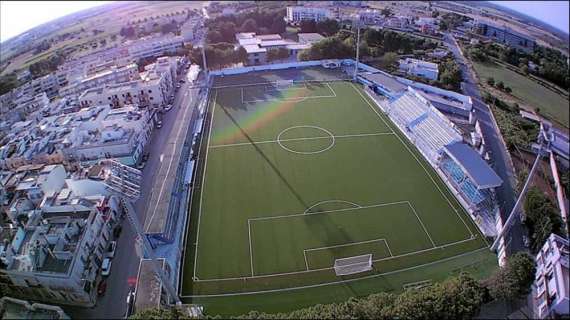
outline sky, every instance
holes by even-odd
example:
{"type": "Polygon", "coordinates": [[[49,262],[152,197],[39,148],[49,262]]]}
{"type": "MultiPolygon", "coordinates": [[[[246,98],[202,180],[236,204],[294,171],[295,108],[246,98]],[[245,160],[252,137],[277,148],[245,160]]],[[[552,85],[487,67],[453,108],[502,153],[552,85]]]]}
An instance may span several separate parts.
{"type": "MultiPolygon", "coordinates": [[[[0,1],[0,42],[20,34],[34,27],[54,19],[85,9],[97,6],[111,1],[0,1]]],[[[501,5],[526,14],[536,18],[554,26],[568,33],[569,31],[569,1],[490,1],[496,4],[501,5]]]]}
{"type": "Polygon", "coordinates": [[[570,10],[569,1],[489,1],[495,4],[506,7],[538,19],[559,29],[569,34],[569,12],[570,10]]]}
{"type": "Polygon", "coordinates": [[[101,5],[113,1],[20,1],[0,1],[0,42],[7,40],[37,26],[60,17],[89,8],[101,5]]]}

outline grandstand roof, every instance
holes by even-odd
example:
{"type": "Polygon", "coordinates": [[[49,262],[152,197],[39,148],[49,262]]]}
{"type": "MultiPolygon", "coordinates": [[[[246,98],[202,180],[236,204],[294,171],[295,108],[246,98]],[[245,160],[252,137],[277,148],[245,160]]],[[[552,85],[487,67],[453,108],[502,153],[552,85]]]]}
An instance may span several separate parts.
{"type": "Polygon", "coordinates": [[[486,162],[482,159],[478,153],[464,143],[460,142],[457,142],[446,145],[444,148],[445,152],[460,166],[472,181],[476,185],[478,189],[483,189],[497,187],[502,184],[502,180],[486,162]]]}
{"type": "Polygon", "coordinates": [[[391,76],[381,72],[370,74],[362,74],[361,77],[377,85],[381,86],[393,94],[406,90],[407,86],[401,83],[391,76]]]}

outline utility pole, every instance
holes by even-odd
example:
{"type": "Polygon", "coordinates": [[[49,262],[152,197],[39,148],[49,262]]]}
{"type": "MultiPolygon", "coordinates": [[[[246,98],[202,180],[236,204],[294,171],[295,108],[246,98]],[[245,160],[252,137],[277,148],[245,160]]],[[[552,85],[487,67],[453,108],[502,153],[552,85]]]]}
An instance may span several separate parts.
{"type": "Polygon", "coordinates": [[[357,32],[356,51],[356,61],[354,73],[353,77],[353,81],[356,81],[359,64],[359,51],[360,33],[360,24],[361,23],[357,22],[357,32]]]}
{"type": "Polygon", "coordinates": [[[176,305],[181,305],[182,303],[170,281],[164,272],[153,252],[148,239],[144,234],[139,221],[135,214],[134,209],[130,201],[120,196],[120,202],[127,219],[137,235],[136,244],[139,244],[142,248],[142,254],[137,248],[137,252],[141,258],[148,256],[152,262],[151,264],[154,272],[160,279],[169,296],[174,300],[176,305]]]}
{"type": "Polygon", "coordinates": [[[500,241],[506,232],[511,226],[514,220],[514,217],[520,215],[519,208],[529,186],[533,176],[540,161],[542,157],[542,153],[543,149],[542,147],[542,143],[539,148],[537,156],[535,161],[529,173],[526,181],[515,204],[510,213],[506,221],[502,227],[491,247],[491,251],[495,251],[497,248],[500,241]]]}
{"type": "MultiPolygon", "coordinates": [[[[202,51],[203,67],[205,74],[206,82],[207,84],[209,79],[208,76],[208,72],[206,58],[205,50],[206,42],[204,37],[202,40],[202,51]]],[[[201,26],[204,27],[204,25],[201,26]]]]}

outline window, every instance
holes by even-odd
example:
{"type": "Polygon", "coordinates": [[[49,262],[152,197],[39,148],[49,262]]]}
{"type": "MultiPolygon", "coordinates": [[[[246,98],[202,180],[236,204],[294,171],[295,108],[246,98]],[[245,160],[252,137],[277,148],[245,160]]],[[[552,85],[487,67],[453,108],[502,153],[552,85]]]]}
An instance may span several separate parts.
{"type": "Polygon", "coordinates": [[[148,93],[152,93],[152,89],[151,91],[149,88],[148,93]]]}

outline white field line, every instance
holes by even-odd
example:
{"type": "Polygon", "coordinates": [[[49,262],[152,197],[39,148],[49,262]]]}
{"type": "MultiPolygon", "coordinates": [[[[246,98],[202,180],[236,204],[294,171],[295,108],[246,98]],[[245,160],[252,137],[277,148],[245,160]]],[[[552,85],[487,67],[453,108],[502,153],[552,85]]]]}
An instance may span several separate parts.
{"type": "MultiPolygon", "coordinates": [[[[249,279],[262,278],[267,278],[283,276],[290,275],[301,274],[309,272],[316,272],[320,271],[331,270],[335,267],[328,267],[324,268],[313,269],[306,271],[296,271],[270,274],[250,276],[236,277],[220,278],[200,279],[193,282],[208,282],[225,281],[249,279]]],[[[475,240],[474,236],[469,238],[449,243],[435,247],[428,248],[401,254],[389,257],[384,258],[380,258],[372,260],[372,262],[377,262],[401,258],[402,257],[408,256],[440,249],[467,242],[475,240]]],[[[483,248],[489,248],[487,246],[483,248]]]]}
{"type": "Polygon", "coordinates": [[[306,253],[309,252],[323,250],[334,248],[344,247],[363,244],[368,243],[381,242],[383,241],[388,249],[389,253],[390,251],[390,256],[392,256],[391,252],[388,246],[386,239],[382,238],[378,238],[380,239],[375,239],[363,241],[348,243],[342,244],[323,247],[312,248],[303,250],[303,254],[305,258],[305,262],[307,266],[307,270],[311,270],[310,269],[308,265],[306,253]]]}
{"type": "Polygon", "coordinates": [[[260,99],[248,100],[242,101],[242,104],[247,103],[255,103],[271,101],[286,101],[301,102],[310,99],[331,98],[337,97],[334,95],[322,95],[320,96],[308,96],[304,97],[286,98],[272,98],[260,99]]]}
{"type": "Polygon", "coordinates": [[[324,250],[334,248],[356,245],[367,243],[378,242],[382,241],[386,242],[387,241],[383,238],[377,238],[379,239],[374,239],[370,240],[355,242],[342,244],[329,246],[304,249],[304,252],[309,251],[313,251],[324,250]]]}
{"type": "MultiPolygon", "coordinates": [[[[400,269],[383,273],[370,275],[363,277],[352,279],[342,280],[310,285],[279,289],[272,289],[266,290],[245,292],[204,295],[181,295],[182,298],[202,298],[232,296],[248,295],[269,293],[291,291],[320,287],[339,284],[347,283],[364,280],[385,276],[425,267],[470,255],[484,250],[488,250],[488,246],[471,251],[445,258],[415,266],[400,269]]],[[[199,282],[210,281],[208,280],[200,280],[199,282]]],[[[433,251],[433,248],[428,249],[433,251]]],[[[242,278],[234,278],[237,279],[244,279],[242,278]]]]}
{"type": "MultiPolygon", "coordinates": [[[[147,232],[149,229],[155,216],[157,208],[160,203],[160,200],[162,197],[164,189],[167,179],[165,178],[162,183],[161,186],[156,203],[154,207],[152,215],[150,217],[149,223],[146,229],[147,232]]],[[[175,138],[176,143],[174,146],[172,154],[175,154],[177,149],[179,145],[183,147],[183,144],[179,142],[180,135],[182,131],[182,129],[186,127],[185,125],[178,123],[179,127],[176,136],[176,140],[175,138]]],[[[167,178],[171,169],[174,158],[171,156],[168,165],[166,173],[167,178]]],[[[185,119],[188,112],[191,108],[187,106],[184,111],[181,121],[185,119]]],[[[163,154],[161,154],[160,161],[162,167],[163,154]]]]}
{"type": "Polygon", "coordinates": [[[412,210],[414,214],[417,218],[421,225],[428,237],[433,246],[436,247],[436,245],[429,233],[427,229],[420,218],[412,204],[409,201],[408,204],[412,210]]]}
{"type": "MultiPolygon", "coordinates": [[[[369,133],[359,134],[337,135],[330,135],[313,137],[299,138],[295,138],[275,140],[255,141],[254,140],[253,144],[259,144],[276,143],[279,141],[283,142],[294,141],[315,140],[322,139],[339,138],[360,137],[371,136],[392,135],[395,133],[391,132],[381,132],[379,133],[369,133]]],[[[225,144],[219,145],[215,145],[208,147],[214,149],[212,148],[232,147],[237,146],[252,145],[252,142],[245,142],[243,143],[225,144]]]]}
{"type": "MultiPolygon", "coordinates": [[[[194,194],[193,196],[194,189],[192,187],[188,189],[188,197],[189,201],[187,209],[187,213],[186,226],[184,229],[183,240],[184,238],[183,244],[182,251],[188,250],[188,234],[190,231],[190,224],[192,223],[191,218],[191,214],[192,204],[194,200],[194,194]]],[[[184,257],[182,260],[181,268],[179,270],[180,274],[180,284],[184,283],[184,274],[183,270],[185,270],[185,264],[187,259],[184,257]]],[[[198,158],[199,160],[202,153],[202,146],[204,142],[203,136],[200,140],[200,147],[198,151],[198,158]]],[[[197,175],[195,174],[192,179],[192,186],[195,186],[196,184],[197,175]]],[[[195,107],[200,108],[201,102],[197,102],[195,107]]],[[[179,290],[178,293],[181,294],[182,286],[179,286],[179,290]]],[[[209,94],[205,96],[209,98],[209,94]]],[[[197,97],[199,98],[199,94],[197,97]]],[[[200,117],[198,114],[198,118],[200,117]]]]}
{"type": "Polygon", "coordinates": [[[311,206],[304,211],[304,213],[306,213],[310,211],[313,208],[319,205],[327,203],[337,203],[337,202],[350,204],[355,206],[356,207],[361,207],[361,206],[355,203],[349,201],[341,200],[333,199],[335,200],[329,200],[321,201],[311,206]]]}
{"type": "Polygon", "coordinates": [[[252,245],[251,234],[251,229],[250,222],[248,219],[248,229],[249,247],[250,262],[251,270],[251,275],[254,276],[253,257],[252,245]]]}
{"type": "MultiPolygon", "coordinates": [[[[271,81],[267,82],[261,82],[246,84],[223,85],[216,86],[212,86],[211,89],[220,89],[233,88],[240,87],[261,86],[270,85],[274,83],[274,81],[271,81]]],[[[294,84],[298,84],[317,83],[341,82],[342,82],[351,80],[348,78],[344,79],[340,78],[332,78],[334,79],[320,80],[294,80],[294,84]]]]}
{"type": "Polygon", "coordinates": [[[337,98],[337,95],[333,88],[331,87],[329,83],[326,83],[326,84],[333,94],[335,98],[336,96],[337,98]]]}
{"type": "MultiPolygon", "coordinates": [[[[465,221],[461,216],[456,208],[442,190],[436,182],[422,163],[407,145],[401,138],[397,133],[396,135],[400,141],[408,151],[420,165],[424,170],[430,179],[442,195],[446,200],[450,206],[455,212],[462,222],[466,228],[468,230],[469,234],[473,236],[472,230],[470,229],[465,221]]],[[[366,103],[370,106],[377,115],[385,124],[391,128],[383,118],[378,112],[376,108],[369,102],[355,86],[351,83],[352,86],[366,103]]]]}
{"type": "Polygon", "coordinates": [[[217,89],[214,96],[213,103],[212,114],[210,120],[210,124],[208,134],[208,139],[205,158],[204,161],[204,168],[200,193],[200,198],[198,216],[198,224],[197,229],[194,259],[194,265],[193,278],[197,279],[196,275],[198,256],[199,250],[198,252],[198,247],[200,231],[200,226],[202,206],[203,195],[205,190],[205,181],[207,165],[208,153],[210,141],[212,131],[212,125],[214,121],[215,110],[216,106],[216,101],[218,92],[217,89]]]}
{"type": "Polygon", "coordinates": [[[377,204],[373,205],[365,206],[360,206],[356,208],[348,208],[329,210],[317,212],[309,213],[298,213],[286,215],[270,216],[263,217],[249,218],[248,220],[252,221],[265,220],[279,219],[284,218],[289,218],[299,216],[303,216],[319,214],[339,212],[364,209],[371,208],[387,206],[393,205],[406,204],[409,202],[407,201],[396,201],[398,202],[393,202],[377,204]]]}

